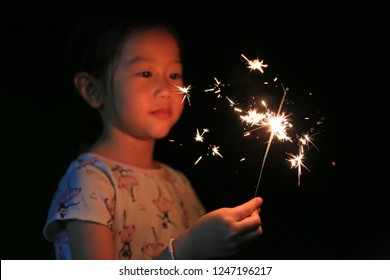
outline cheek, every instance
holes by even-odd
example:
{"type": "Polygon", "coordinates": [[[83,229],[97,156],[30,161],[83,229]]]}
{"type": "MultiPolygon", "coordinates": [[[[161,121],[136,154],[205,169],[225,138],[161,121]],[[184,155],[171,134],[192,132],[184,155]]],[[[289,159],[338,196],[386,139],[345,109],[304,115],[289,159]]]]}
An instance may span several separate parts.
{"type": "Polygon", "coordinates": [[[182,100],[184,96],[180,94],[173,97],[175,98],[175,102],[174,102],[176,110],[177,111],[179,116],[181,115],[182,111],[183,111],[187,101],[187,99],[182,100]]]}
{"type": "Polygon", "coordinates": [[[180,118],[185,107],[185,103],[180,100],[179,103],[178,102],[175,112],[176,110],[176,119],[174,120],[175,124],[180,118]]]}
{"type": "Polygon", "coordinates": [[[141,106],[143,102],[143,98],[141,94],[135,94],[140,92],[139,86],[138,88],[136,84],[128,82],[127,80],[126,82],[118,83],[116,88],[115,89],[115,104],[116,108],[122,112],[130,111],[131,112],[138,109],[138,110],[143,107],[141,106]]]}
{"type": "Polygon", "coordinates": [[[116,107],[122,118],[130,119],[131,120],[136,119],[140,116],[144,115],[145,113],[144,107],[145,109],[145,107],[139,99],[135,98],[129,98],[123,98],[117,102],[116,103],[116,107]]]}

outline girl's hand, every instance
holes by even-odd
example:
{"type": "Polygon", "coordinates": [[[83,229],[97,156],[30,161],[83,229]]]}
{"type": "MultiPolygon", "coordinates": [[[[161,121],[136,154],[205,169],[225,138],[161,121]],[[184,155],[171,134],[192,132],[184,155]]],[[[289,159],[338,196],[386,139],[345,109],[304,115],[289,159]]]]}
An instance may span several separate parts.
{"type": "Polygon", "coordinates": [[[259,196],[249,201],[233,208],[221,208],[206,214],[199,219],[184,235],[177,238],[174,242],[175,252],[177,259],[204,259],[228,256],[238,252],[242,244],[253,239],[262,233],[261,220],[259,214],[259,208],[263,201],[259,196]]]}

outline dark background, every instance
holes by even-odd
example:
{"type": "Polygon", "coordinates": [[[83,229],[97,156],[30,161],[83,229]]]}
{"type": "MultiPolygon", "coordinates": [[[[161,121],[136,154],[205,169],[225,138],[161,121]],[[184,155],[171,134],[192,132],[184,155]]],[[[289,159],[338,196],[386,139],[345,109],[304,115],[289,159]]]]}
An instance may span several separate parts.
{"type": "MultiPolygon", "coordinates": [[[[304,170],[298,188],[296,170],[291,170],[285,161],[286,153],[296,150],[296,144],[273,143],[266,162],[258,194],[265,199],[261,214],[265,234],[233,258],[248,259],[390,259],[389,191],[387,134],[388,130],[387,85],[389,56],[388,13],[381,1],[371,1],[347,3],[343,1],[299,3],[270,1],[203,2],[199,1],[148,1],[140,7],[156,9],[173,21],[183,37],[187,79],[193,86],[191,104],[170,136],[176,142],[160,141],[156,157],[187,173],[207,210],[238,205],[253,197],[268,136],[263,130],[249,138],[242,137],[244,127],[225,100],[203,91],[212,85],[214,76],[228,85],[221,94],[236,100],[244,108],[252,102],[251,97],[264,98],[275,111],[282,95],[280,88],[262,85],[263,79],[276,77],[290,88],[285,108],[295,121],[292,135],[312,127],[316,130],[315,143],[319,150],[311,147],[305,162],[311,172],[304,170]],[[264,76],[247,71],[241,53],[252,59],[258,57],[269,65],[264,76]],[[196,129],[210,128],[210,133],[204,135],[207,143],[194,143],[193,138],[196,129]],[[206,155],[208,144],[220,146],[223,159],[206,155]],[[201,154],[204,158],[197,166],[192,165],[201,154]],[[314,125],[322,117],[324,124],[314,125]],[[304,116],[310,116],[310,121],[305,121],[304,116]]],[[[71,81],[63,71],[63,59],[66,43],[76,24],[97,5],[96,1],[15,1],[1,6],[1,61],[0,90],[2,99],[3,194],[2,259],[53,259],[52,246],[42,238],[42,231],[50,201],[59,179],[70,161],[97,133],[96,117],[76,98],[72,97],[71,81]]]]}

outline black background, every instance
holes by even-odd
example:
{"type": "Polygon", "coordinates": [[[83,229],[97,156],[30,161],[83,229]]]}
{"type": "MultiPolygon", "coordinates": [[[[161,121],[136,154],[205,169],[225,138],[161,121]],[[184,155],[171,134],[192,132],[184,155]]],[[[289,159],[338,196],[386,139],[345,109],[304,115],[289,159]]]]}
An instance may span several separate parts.
{"type": "MultiPolygon", "coordinates": [[[[208,210],[240,204],[253,197],[267,140],[267,133],[259,131],[256,138],[242,138],[243,126],[225,100],[203,91],[212,85],[214,76],[229,85],[221,94],[234,98],[243,106],[249,103],[251,97],[259,95],[276,108],[281,97],[281,89],[262,85],[263,78],[276,76],[290,89],[285,109],[293,116],[295,133],[308,127],[304,118],[308,114],[314,121],[324,116],[324,123],[316,126],[315,143],[319,151],[311,147],[306,163],[311,172],[303,170],[301,186],[297,186],[296,170],[291,170],[285,161],[285,151],[292,151],[293,144],[273,143],[266,162],[259,190],[264,202],[261,213],[264,231],[263,236],[232,258],[247,259],[390,259],[389,197],[387,121],[389,116],[387,107],[389,48],[387,11],[380,1],[351,2],[337,1],[330,3],[309,1],[305,3],[268,1],[203,2],[199,1],[148,1],[139,8],[157,9],[174,22],[184,41],[187,82],[193,85],[191,104],[168,138],[176,141],[161,140],[156,152],[158,158],[185,172],[191,180],[200,198],[208,210]],[[252,59],[257,57],[269,64],[264,77],[245,68],[241,53],[252,59]],[[195,129],[210,128],[204,144],[194,143],[193,138],[195,129]],[[223,159],[206,155],[208,144],[220,145],[223,159]],[[192,165],[199,155],[205,156],[197,166],[192,165]]],[[[96,1],[17,1],[1,6],[1,71],[0,92],[5,98],[2,104],[3,194],[2,259],[53,259],[53,248],[41,235],[51,197],[57,183],[69,162],[80,150],[80,143],[88,143],[97,132],[94,116],[76,99],[72,98],[71,80],[63,73],[63,56],[68,38],[77,22],[96,7],[96,1]]]]}

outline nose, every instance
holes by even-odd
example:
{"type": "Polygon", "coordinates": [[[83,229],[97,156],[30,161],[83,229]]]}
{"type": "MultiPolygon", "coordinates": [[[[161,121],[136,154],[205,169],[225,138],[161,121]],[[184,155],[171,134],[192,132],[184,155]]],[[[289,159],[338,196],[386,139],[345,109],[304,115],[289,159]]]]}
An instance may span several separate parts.
{"type": "Polygon", "coordinates": [[[162,78],[157,81],[157,83],[156,96],[165,98],[166,97],[170,97],[170,95],[174,90],[174,86],[171,80],[167,78],[162,78]]]}

